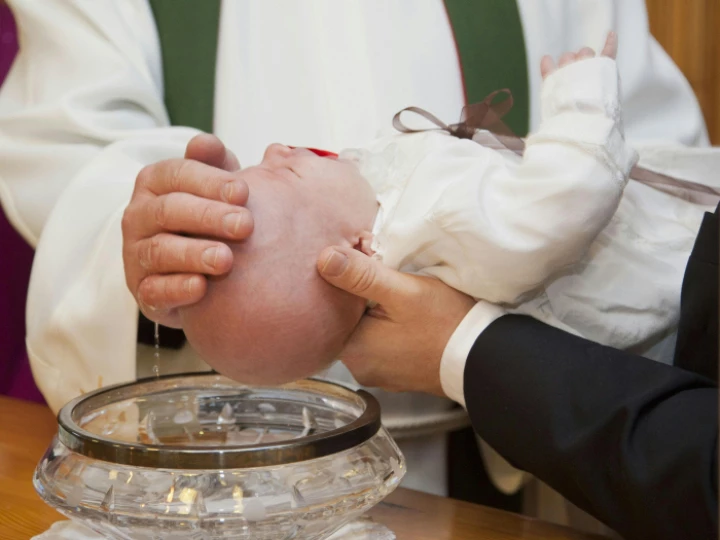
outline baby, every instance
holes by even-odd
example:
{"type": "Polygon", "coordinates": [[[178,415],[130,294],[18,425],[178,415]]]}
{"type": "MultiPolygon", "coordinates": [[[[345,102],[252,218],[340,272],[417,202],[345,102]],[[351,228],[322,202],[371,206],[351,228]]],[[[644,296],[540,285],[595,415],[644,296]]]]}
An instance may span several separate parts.
{"type": "Polygon", "coordinates": [[[375,193],[353,163],[319,157],[308,150],[295,150],[279,145],[268,147],[261,165],[240,172],[248,184],[251,195],[247,205],[254,215],[255,230],[248,240],[230,245],[234,254],[234,265],[229,275],[210,281],[205,298],[199,303],[182,310],[183,327],[189,341],[205,361],[218,371],[242,382],[259,384],[288,382],[305,377],[325,367],[337,356],[365,309],[363,301],[329,285],[317,274],[316,261],[320,251],[330,245],[344,245],[367,249],[370,232],[378,210],[375,193]]]}
{"type": "MultiPolygon", "coordinates": [[[[649,347],[674,329],[678,315],[682,274],[705,208],[635,181],[625,186],[638,154],[625,144],[620,116],[618,71],[613,57],[587,58],[559,69],[546,77],[542,92],[542,125],[527,141],[524,156],[439,132],[385,136],[363,149],[344,151],[338,159],[280,145],[269,146],[261,164],[240,172],[251,190],[248,206],[255,218],[255,231],[249,240],[231,245],[235,264],[229,275],[211,281],[205,299],[181,311],[186,336],[198,353],[218,371],[247,384],[278,384],[307,377],[329,366],[337,357],[366,308],[364,301],[330,286],[317,274],[316,259],[325,246],[346,245],[378,258],[391,268],[432,276],[473,297],[499,303],[585,337],[620,348],[649,347]]],[[[477,141],[493,142],[489,132],[477,132],[477,141]]]]}

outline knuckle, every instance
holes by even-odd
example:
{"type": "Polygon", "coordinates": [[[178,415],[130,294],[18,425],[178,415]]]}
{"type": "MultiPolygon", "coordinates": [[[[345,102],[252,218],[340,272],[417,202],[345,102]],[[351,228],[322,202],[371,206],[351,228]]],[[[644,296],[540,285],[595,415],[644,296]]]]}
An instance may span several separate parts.
{"type": "Polygon", "coordinates": [[[150,183],[154,174],[155,165],[149,165],[142,168],[139,172],[136,178],[136,185],[140,187],[146,188],[150,183]]]}
{"type": "Polygon", "coordinates": [[[213,229],[214,220],[213,205],[209,202],[204,204],[201,211],[199,223],[206,229],[213,229]]]}
{"type": "Polygon", "coordinates": [[[174,292],[173,281],[170,279],[166,278],[162,280],[162,288],[163,296],[166,298],[171,298],[174,292]]]}
{"type": "Polygon", "coordinates": [[[179,164],[173,169],[173,173],[169,181],[169,187],[171,192],[182,191],[183,181],[188,169],[192,163],[190,160],[181,160],[179,164]]]}
{"type": "Polygon", "coordinates": [[[161,247],[160,238],[154,237],[145,242],[145,246],[139,250],[138,261],[141,267],[145,270],[157,269],[160,265],[161,257],[160,253],[161,247]]]}
{"type": "Polygon", "coordinates": [[[161,227],[165,227],[168,221],[169,205],[171,198],[167,196],[162,196],[157,199],[155,211],[155,220],[157,225],[161,227]]]}
{"type": "Polygon", "coordinates": [[[162,262],[162,243],[160,238],[156,236],[151,239],[149,243],[147,260],[150,266],[150,267],[159,268],[162,262]]]}
{"type": "Polygon", "coordinates": [[[182,246],[178,246],[176,252],[177,250],[177,258],[180,265],[184,267],[186,266],[193,253],[192,247],[188,242],[184,242],[182,246]]]}

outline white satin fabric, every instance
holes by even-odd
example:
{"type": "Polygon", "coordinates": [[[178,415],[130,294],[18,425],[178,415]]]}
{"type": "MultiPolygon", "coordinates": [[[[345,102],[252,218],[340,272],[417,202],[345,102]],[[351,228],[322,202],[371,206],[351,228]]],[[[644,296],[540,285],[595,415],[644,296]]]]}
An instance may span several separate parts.
{"type": "MultiPolygon", "coordinates": [[[[0,200],[10,221],[36,250],[27,308],[27,343],[32,369],[39,386],[54,411],[76,395],[102,385],[132,380],[136,374],[136,306],[125,285],[122,267],[120,217],[129,199],[137,172],[146,164],[181,155],[194,130],[170,126],[163,102],[161,55],[148,0],[8,0],[19,25],[21,51],[0,93],[0,200]]],[[[216,130],[247,165],[259,160],[262,147],[274,141],[338,149],[359,144],[388,126],[393,112],[408,105],[420,105],[445,118],[455,118],[461,103],[461,81],[449,26],[440,0],[350,0],[341,3],[328,0],[259,0],[244,2],[223,2],[216,87],[216,130]]],[[[531,90],[531,127],[538,127],[539,60],[543,53],[556,55],[586,45],[601,47],[606,31],[615,27],[620,37],[620,69],[624,82],[625,120],[628,138],[697,144],[707,140],[699,108],[687,82],[649,34],[643,0],[518,0],[524,26],[531,90]]],[[[401,397],[396,409],[408,415],[447,408],[447,403],[429,398],[401,397]]]]}
{"type": "Polygon", "coordinates": [[[389,267],[432,276],[473,297],[497,303],[516,304],[547,282],[551,277],[581,260],[600,231],[606,226],[617,209],[631,168],[637,162],[637,154],[625,144],[619,117],[619,83],[615,61],[596,57],[559,70],[548,78],[542,95],[546,115],[538,130],[528,137],[523,159],[508,150],[494,150],[475,141],[457,138],[438,131],[387,137],[356,153],[359,168],[377,191],[382,213],[375,225],[373,251],[389,267]]]}

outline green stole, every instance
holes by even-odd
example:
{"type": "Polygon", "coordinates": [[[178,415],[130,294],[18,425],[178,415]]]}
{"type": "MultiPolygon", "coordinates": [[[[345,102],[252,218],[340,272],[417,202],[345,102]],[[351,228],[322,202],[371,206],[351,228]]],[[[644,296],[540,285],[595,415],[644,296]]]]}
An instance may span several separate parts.
{"type": "MultiPolygon", "coordinates": [[[[454,34],[463,75],[467,103],[481,102],[489,93],[502,88],[511,89],[514,99],[514,108],[502,120],[519,136],[527,134],[529,122],[529,86],[524,37],[520,16],[516,2],[507,0],[444,0],[454,34]]],[[[212,132],[216,57],[220,12],[220,0],[150,0],[160,40],[164,73],[165,103],[172,124],[193,127],[206,132],[212,132]]],[[[458,118],[442,119],[449,123],[458,120],[460,115],[458,110],[458,118]]],[[[392,119],[388,117],[388,127],[392,119]]]]}

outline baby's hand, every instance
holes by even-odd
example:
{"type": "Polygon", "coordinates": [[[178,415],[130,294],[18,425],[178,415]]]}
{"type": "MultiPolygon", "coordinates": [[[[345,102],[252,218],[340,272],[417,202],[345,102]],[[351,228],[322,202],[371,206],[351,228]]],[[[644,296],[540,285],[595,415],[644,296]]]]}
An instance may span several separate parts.
{"type": "MultiPolygon", "coordinates": [[[[541,61],[541,72],[543,80],[558,69],[570,64],[586,59],[596,57],[595,51],[588,47],[580,49],[577,53],[569,52],[564,54],[560,57],[557,67],[553,58],[548,55],[544,56],[541,61]]],[[[614,59],[616,58],[617,54],[618,41],[616,33],[611,31],[608,35],[606,42],[601,55],[614,59]]]]}

